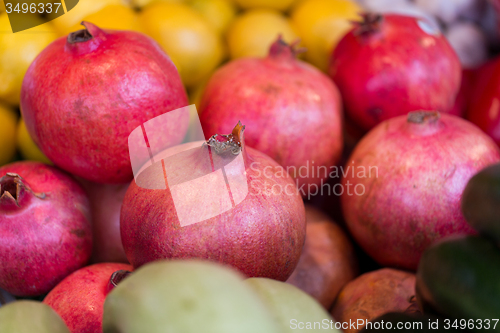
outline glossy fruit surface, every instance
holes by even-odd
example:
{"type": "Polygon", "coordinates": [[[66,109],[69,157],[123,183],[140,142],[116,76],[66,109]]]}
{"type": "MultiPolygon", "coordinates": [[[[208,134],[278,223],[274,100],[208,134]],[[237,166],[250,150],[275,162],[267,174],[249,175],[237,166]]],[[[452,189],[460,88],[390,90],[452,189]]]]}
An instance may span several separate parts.
{"type": "Polygon", "coordinates": [[[102,325],[103,309],[106,296],[111,289],[110,285],[113,273],[120,271],[126,271],[130,272],[134,269],[129,265],[114,263],[101,263],[82,268],[68,276],[49,292],[43,301],[58,313],[64,321],[72,333],[102,333],[102,325]]]}
{"type": "Polygon", "coordinates": [[[90,218],[90,209],[88,199],[83,190],[70,176],[53,167],[37,162],[26,161],[10,164],[0,168],[0,238],[0,287],[17,296],[37,296],[47,293],[60,281],[74,271],[86,264],[91,255],[92,241],[90,218]]]}
{"type": "Polygon", "coordinates": [[[230,269],[209,262],[191,261],[160,261],[144,266],[125,279],[108,295],[104,307],[103,333],[119,332],[124,333],[155,333],[172,332],[199,333],[200,329],[207,333],[282,333],[282,329],[269,312],[265,305],[252,289],[243,282],[243,276],[230,269]]]}
{"type": "MultiPolygon", "coordinates": [[[[132,130],[146,121],[168,112],[187,105],[187,97],[178,73],[171,60],[151,38],[137,32],[103,30],[86,21],[86,28],[71,35],[68,39],[62,38],[54,42],[41,53],[31,65],[23,81],[21,109],[29,133],[45,155],[59,167],[75,175],[98,183],[123,183],[133,179],[128,146],[128,137],[132,130]]],[[[181,142],[186,132],[189,118],[174,120],[165,131],[166,140],[174,144],[181,142]]]]}
{"type": "Polygon", "coordinates": [[[425,19],[392,14],[383,15],[373,14],[364,14],[363,21],[357,24],[340,42],[331,56],[329,70],[330,76],[338,86],[342,96],[347,116],[363,129],[368,130],[385,120],[419,110],[429,111],[450,112],[454,104],[461,85],[461,65],[457,55],[439,29],[425,19]]]}
{"type": "Polygon", "coordinates": [[[140,14],[140,22],[146,33],[157,41],[160,45],[169,55],[177,66],[182,79],[185,85],[190,87],[199,83],[209,74],[213,71],[223,58],[224,48],[221,38],[214,28],[197,12],[188,6],[180,3],[175,3],[159,2],[146,7],[140,14]]]}
{"type": "Polygon", "coordinates": [[[293,25],[303,44],[307,48],[306,59],[321,70],[326,72],[328,68],[329,57],[339,41],[352,27],[352,21],[356,21],[360,20],[359,13],[363,10],[355,1],[347,0],[305,0],[299,2],[290,15],[293,25]]]}
{"type": "Polygon", "coordinates": [[[221,34],[225,34],[229,26],[235,17],[237,10],[232,0],[192,0],[189,4],[193,9],[199,13],[221,34]]]}
{"type": "Polygon", "coordinates": [[[500,162],[500,151],[491,139],[472,124],[458,117],[430,112],[415,112],[408,115],[391,119],[381,124],[367,134],[357,146],[344,167],[346,174],[342,181],[345,190],[341,197],[342,207],[348,227],[354,237],[367,253],[382,265],[416,270],[421,255],[425,249],[437,240],[453,234],[475,233],[467,223],[460,208],[462,193],[470,178],[485,167],[500,162]]]}

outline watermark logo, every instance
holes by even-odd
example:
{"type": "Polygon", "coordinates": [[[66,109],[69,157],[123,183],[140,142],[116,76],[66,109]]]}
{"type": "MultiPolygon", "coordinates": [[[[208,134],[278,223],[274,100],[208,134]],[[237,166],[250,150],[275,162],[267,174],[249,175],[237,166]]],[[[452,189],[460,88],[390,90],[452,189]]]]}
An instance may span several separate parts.
{"type": "MultiPolygon", "coordinates": [[[[220,136],[222,140],[220,145],[211,145],[211,141],[206,141],[195,105],[185,107],[171,111],[150,120],[135,129],[130,135],[128,141],[132,167],[136,184],[142,188],[154,190],[164,190],[169,189],[181,227],[204,221],[221,214],[234,208],[248,196],[248,184],[243,157],[243,150],[236,145],[230,145],[232,137],[226,136],[220,136]]],[[[220,138],[213,137],[212,141],[220,138]]]]}
{"type": "Polygon", "coordinates": [[[4,0],[5,12],[7,13],[13,33],[29,29],[52,20],[63,15],[73,9],[78,4],[79,0],[16,0],[4,0]]]}

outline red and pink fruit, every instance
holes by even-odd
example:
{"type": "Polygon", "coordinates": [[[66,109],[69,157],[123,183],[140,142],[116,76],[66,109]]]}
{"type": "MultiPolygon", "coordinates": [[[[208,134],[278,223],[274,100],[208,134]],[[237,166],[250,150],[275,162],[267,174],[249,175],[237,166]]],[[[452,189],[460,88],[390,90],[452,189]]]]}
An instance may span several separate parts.
{"type": "Polygon", "coordinates": [[[261,59],[253,58],[239,59],[231,62],[220,69],[209,80],[202,98],[200,110],[200,118],[205,134],[228,133],[239,120],[247,126],[246,139],[248,146],[265,153],[287,169],[296,180],[303,193],[308,194],[308,184],[319,185],[327,176],[326,169],[338,162],[342,149],[341,110],[341,100],[336,86],[322,73],[310,65],[296,59],[297,50],[294,45],[286,45],[280,37],[270,48],[269,55],[261,59]]]}
{"type": "MultiPolygon", "coordinates": [[[[160,167],[156,168],[154,164],[142,172],[131,184],[125,196],[121,212],[121,233],[123,245],[129,262],[136,268],[155,260],[169,258],[181,259],[196,258],[209,260],[233,266],[250,277],[266,277],[284,281],[290,276],[298,262],[304,243],[306,229],[304,203],[292,179],[283,168],[265,154],[246,146],[243,137],[244,127],[239,124],[225,140],[237,144],[239,148],[235,151],[217,152],[213,146],[207,146],[201,141],[188,144],[190,149],[175,147],[157,155],[173,157],[163,160],[155,158],[160,167]],[[163,170],[166,170],[167,182],[165,182],[163,170]],[[174,156],[173,150],[181,151],[174,156]]],[[[221,143],[225,137],[219,136],[215,139],[221,143]]]]}
{"type": "Polygon", "coordinates": [[[474,125],[460,118],[435,112],[414,112],[406,116],[401,116],[382,123],[366,135],[355,149],[344,168],[345,176],[342,181],[344,191],[341,197],[342,206],[347,225],[354,237],[367,253],[384,266],[393,266],[412,270],[416,270],[422,252],[432,243],[448,235],[474,232],[465,220],[460,208],[460,204],[462,193],[470,178],[485,167],[500,161],[500,150],[490,138],[474,125]]]}
{"type": "Polygon", "coordinates": [[[369,130],[382,121],[418,110],[436,110],[440,112],[449,112],[453,107],[461,82],[461,65],[456,54],[438,28],[423,18],[419,18],[397,15],[365,14],[362,22],[357,24],[339,43],[332,55],[329,73],[337,85],[341,93],[347,116],[365,130],[369,130]]]}
{"type": "Polygon", "coordinates": [[[116,263],[101,263],[82,268],[68,276],[55,287],[45,298],[43,302],[53,308],[64,321],[72,333],[102,333],[102,326],[103,310],[105,299],[109,291],[129,272],[134,269],[129,265],[116,263]]]}
{"type": "Polygon", "coordinates": [[[500,147],[500,58],[497,58],[478,69],[472,89],[471,95],[467,110],[466,118],[475,124],[490,136],[500,147]]]}
{"type": "MultiPolygon", "coordinates": [[[[82,178],[101,183],[122,183],[132,180],[132,175],[127,140],[130,132],[145,121],[188,104],[187,97],[177,70],[171,60],[152,39],[139,33],[128,31],[112,31],[102,30],[90,23],[84,22],[86,29],[70,34],[67,39],[61,38],[52,43],[38,55],[29,68],[24,78],[21,95],[21,109],[28,131],[45,155],[59,167],[82,178]]],[[[175,144],[180,143],[185,135],[189,120],[185,114],[167,125],[164,130],[165,140],[175,144]]]]}
{"type": "Polygon", "coordinates": [[[86,264],[91,255],[92,237],[89,201],[82,188],[70,177],[56,168],[37,162],[17,162],[0,168],[0,287],[17,296],[38,296],[46,293],[69,274],[86,264]]]}

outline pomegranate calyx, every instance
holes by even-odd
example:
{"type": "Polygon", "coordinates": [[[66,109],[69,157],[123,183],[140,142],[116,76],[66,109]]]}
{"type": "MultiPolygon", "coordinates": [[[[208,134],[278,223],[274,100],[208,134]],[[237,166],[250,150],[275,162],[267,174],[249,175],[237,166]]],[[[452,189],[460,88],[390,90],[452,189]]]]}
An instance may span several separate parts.
{"type": "Polygon", "coordinates": [[[275,42],[271,46],[269,52],[269,58],[281,58],[296,59],[299,54],[306,52],[306,48],[301,47],[297,46],[300,44],[300,39],[296,39],[295,41],[290,44],[286,43],[283,39],[281,33],[275,42]]]}
{"type": "Polygon", "coordinates": [[[231,134],[225,135],[216,134],[211,136],[206,142],[207,145],[214,149],[217,154],[222,154],[230,150],[232,154],[237,155],[240,153],[244,146],[243,141],[243,132],[246,127],[239,122],[234,128],[231,134]]]}
{"type": "Polygon", "coordinates": [[[131,272],[126,270],[118,270],[113,273],[110,278],[107,287],[107,291],[108,293],[117,286],[120,282],[131,274],[131,272]]]}
{"type": "Polygon", "coordinates": [[[409,123],[420,124],[429,123],[433,123],[437,122],[440,118],[441,116],[439,112],[435,111],[414,111],[416,112],[412,112],[408,113],[407,120],[409,123]]]}
{"type": "Polygon", "coordinates": [[[0,204],[7,202],[14,203],[18,207],[20,207],[20,201],[25,193],[31,194],[40,199],[44,199],[46,197],[46,193],[34,193],[29,186],[29,185],[24,182],[22,177],[15,173],[8,173],[0,179],[0,204]]]}
{"type": "Polygon", "coordinates": [[[384,16],[379,13],[363,13],[361,15],[363,20],[360,22],[353,22],[357,26],[354,31],[355,36],[367,37],[375,33],[380,31],[382,22],[384,21],[384,16]]]}
{"type": "Polygon", "coordinates": [[[81,42],[85,42],[93,38],[93,37],[87,29],[83,29],[69,34],[67,39],[68,43],[72,44],[81,42]]]}

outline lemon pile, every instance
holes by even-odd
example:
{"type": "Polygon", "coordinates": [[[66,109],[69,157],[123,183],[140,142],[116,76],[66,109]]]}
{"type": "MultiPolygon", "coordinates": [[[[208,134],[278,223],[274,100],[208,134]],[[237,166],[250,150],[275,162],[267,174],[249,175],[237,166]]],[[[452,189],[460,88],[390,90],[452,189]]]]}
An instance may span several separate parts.
{"type": "Polygon", "coordinates": [[[213,72],[226,61],[243,57],[265,57],[270,45],[280,35],[288,43],[301,39],[301,46],[308,48],[303,58],[322,70],[326,70],[329,56],[337,43],[351,27],[351,21],[359,19],[358,14],[363,10],[352,0],[135,0],[80,0],[77,6],[67,13],[45,23],[36,14],[24,16],[38,25],[33,28],[13,34],[3,6],[0,10],[0,57],[0,128],[0,165],[10,162],[16,155],[16,144],[21,157],[50,163],[30,137],[22,120],[15,111],[19,106],[22,81],[28,67],[35,58],[45,47],[56,39],[83,28],[81,21],[89,21],[104,29],[131,30],[149,35],[166,51],[178,69],[192,102],[198,103],[204,87],[213,72]]]}

